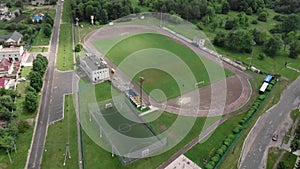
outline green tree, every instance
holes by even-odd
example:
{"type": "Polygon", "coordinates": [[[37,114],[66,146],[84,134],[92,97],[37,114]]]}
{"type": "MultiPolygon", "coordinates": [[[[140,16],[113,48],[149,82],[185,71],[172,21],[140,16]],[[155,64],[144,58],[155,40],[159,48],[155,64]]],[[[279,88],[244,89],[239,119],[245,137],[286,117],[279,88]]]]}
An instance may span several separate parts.
{"type": "Polygon", "coordinates": [[[225,44],[227,48],[232,49],[237,51],[242,52],[250,53],[252,50],[253,38],[252,34],[248,31],[240,30],[236,30],[238,31],[231,31],[227,36],[226,42],[225,44]]]}
{"type": "Polygon", "coordinates": [[[258,19],[258,20],[263,22],[267,22],[267,13],[265,12],[261,12],[260,14],[259,12],[258,19]]]}
{"type": "Polygon", "coordinates": [[[0,105],[1,107],[5,107],[6,108],[10,111],[16,110],[16,106],[13,101],[11,97],[11,96],[8,95],[4,95],[0,97],[0,105]]]}
{"type": "Polygon", "coordinates": [[[29,75],[30,79],[30,86],[34,88],[38,93],[42,87],[43,83],[42,79],[40,75],[41,74],[35,71],[31,71],[29,75]]]}
{"type": "Polygon", "coordinates": [[[75,47],[75,52],[80,52],[82,50],[83,46],[81,44],[77,44],[75,47]]]}
{"type": "Polygon", "coordinates": [[[217,46],[224,47],[225,46],[226,38],[226,34],[223,32],[218,32],[215,37],[213,43],[213,44],[217,46]]]}
{"type": "Polygon", "coordinates": [[[38,106],[37,99],[38,97],[36,93],[34,92],[27,92],[26,96],[25,97],[25,106],[28,111],[33,113],[34,112],[35,112],[38,106]]]}
{"type": "Polygon", "coordinates": [[[36,59],[33,61],[33,65],[32,70],[35,71],[39,73],[41,77],[44,75],[46,68],[42,61],[40,59],[36,59]]]}
{"type": "Polygon", "coordinates": [[[1,107],[0,110],[0,119],[3,120],[9,121],[12,117],[12,113],[5,107],[1,107]]]}
{"type": "Polygon", "coordinates": [[[276,36],[272,36],[264,43],[263,48],[265,53],[269,56],[271,56],[271,57],[275,55],[281,50],[283,43],[281,39],[282,38],[280,38],[276,36]]]}
{"type": "Polygon", "coordinates": [[[230,6],[227,0],[222,0],[221,5],[222,3],[222,12],[223,14],[227,14],[229,12],[230,8],[230,6]]]}
{"type": "Polygon", "coordinates": [[[11,160],[10,152],[13,147],[13,145],[15,141],[14,137],[13,137],[7,132],[3,132],[5,133],[1,134],[0,141],[0,148],[4,149],[4,151],[5,149],[7,153],[10,161],[11,164],[12,162],[12,158],[11,160]]]}
{"type": "Polygon", "coordinates": [[[300,45],[299,40],[295,39],[290,43],[289,53],[289,57],[292,58],[297,58],[299,56],[300,52],[300,45]]]}
{"type": "Polygon", "coordinates": [[[44,33],[46,37],[50,37],[52,33],[52,29],[48,27],[44,27],[44,33]]]}
{"type": "Polygon", "coordinates": [[[6,7],[11,8],[12,6],[12,2],[11,1],[7,1],[6,3],[6,7]]]}
{"type": "Polygon", "coordinates": [[[286,33],[293,31],[295,31],[300,30],[300,16],[296,14],[291,14],[287,16],[283,21],[281,25],[282,31],[286,33]]]}
{"type": "Polygon", "coordinates": [[[108,14],[106,10],[105,9],[101,9],[99,13],[100,14],[99,19],[101,24],[106,24],[108,21],[108,14]]]}
{"type": "Polygon", "coordinates": [[[277,169],[286,169],[287,168],[284,162],[282,161],[281,160],[278,164],[278,165],[277,169]]]}
{"type": "Polygon", "coordinates": [[[20,120],[22,121],[19,121],[17,125],[18,131],[20,133],[24,133],[28,128],[29,130],[30,126],[28,122],[24,120],[20,120]]]}
{"type": "Polygon", "coordinates": [[[18,7],[23,7],[23,2],[20,0],[19,0],[15,2],[15,6],[18,7]]]}

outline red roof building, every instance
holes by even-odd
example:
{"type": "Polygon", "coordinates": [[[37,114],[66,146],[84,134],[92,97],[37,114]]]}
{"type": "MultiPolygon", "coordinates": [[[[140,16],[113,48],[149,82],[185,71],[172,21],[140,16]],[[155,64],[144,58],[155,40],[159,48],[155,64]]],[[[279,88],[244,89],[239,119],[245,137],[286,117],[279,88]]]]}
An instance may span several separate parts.
{"type": "Polygon", "coordinates": [[[0,78],[0,88],[3,88],[8,89],[13,83],[12,84],[13,80],[9,78],[0,78]]]}
{"type": "Polygon", "coordinates": [[[3,74],[12,74],[13,70],[13,65],[12,61],[9,60],[11,59],[6,58],[2,58],[2,60],[0,62],[0,75],[3,74]]]}

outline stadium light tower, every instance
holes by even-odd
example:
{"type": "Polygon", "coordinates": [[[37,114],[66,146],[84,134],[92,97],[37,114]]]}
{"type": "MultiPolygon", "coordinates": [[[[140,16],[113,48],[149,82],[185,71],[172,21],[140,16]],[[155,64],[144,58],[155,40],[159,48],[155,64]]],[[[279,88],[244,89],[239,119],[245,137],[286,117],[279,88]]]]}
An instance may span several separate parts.
{"type": "Polygon", "coordinates": [[[140,81],[140,103],[142,109],[142,84],[144,81],[145,80],[144,77],[139,77],[140,81]]]}

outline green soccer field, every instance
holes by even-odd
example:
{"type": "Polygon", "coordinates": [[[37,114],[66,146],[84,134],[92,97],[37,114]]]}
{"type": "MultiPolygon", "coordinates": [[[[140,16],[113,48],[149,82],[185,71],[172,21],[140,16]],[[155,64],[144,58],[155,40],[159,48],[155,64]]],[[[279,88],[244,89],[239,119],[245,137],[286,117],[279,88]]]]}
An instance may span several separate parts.
{"type": "MultiPolygon", "coordinates": [[[[110,49],[106,54],[109,59],[131,78],[136,82],[138,82],[140,76],[143,76],[145,80],[143,84],[144,89],[148,94],[155,89],[160,89],[165,95],[167,99],[175,98],[190,91],[195,90],[195,82],[205,82],[198,86],[200,88],[232,75],[234,74],[227,70],[225,70],[213,62],[203,57],[199,56],[190,49],[182,45],[163,35],[155,33],[143,33],[141,34],[136,34],[125,37],[120,37],[119,42],[115,36],[113,39],[102,39],[93,41],[93,45],[101,52],[110,49]],[[214,71],[210,71],[210,75],[208,75],[207,68],[214,71]],[[182,71],[186,65],[188,71],[182,71]]],[[[157,99],[159,102],[164,101],[157,99]]]]}

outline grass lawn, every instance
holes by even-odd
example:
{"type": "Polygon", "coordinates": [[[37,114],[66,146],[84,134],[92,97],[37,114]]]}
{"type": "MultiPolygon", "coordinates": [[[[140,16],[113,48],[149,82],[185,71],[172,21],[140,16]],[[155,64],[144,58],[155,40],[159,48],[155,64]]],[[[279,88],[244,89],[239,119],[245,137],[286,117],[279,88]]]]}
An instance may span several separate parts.
{"type": "Polygon", "coordinates": [[[64,111],[64,119],[53,124],[49,126],[48,130],[47,139],[45,145],[45,151],[43,155],[42,168],[66,168],[73,169],[78,168],[78,151],[77,136],[76,115],[72,99],[72,95],[65,96],[64,111]],[[65,167],[63,165],[64,160],[64,156],[66,149],[66,145],[69,141],[69,148],[71,159],[67,158],[65,167]]]}
{"type": "MultiPolygon", "coordinates": [[[[278,55],[273,57],[274,58],[268,57],[264,58],[264,60],[259,60],[258,57],[259,54],[263,52],[261,47],[255,47],[254,52],[253,60],[252,61],[252,65],[265,72],[273,74],[280,74],[286,78],[290,81],[292,81],[296,79],[300,74],[295,71],[291,70],[292,69],[285,68],[285,62],[287,61],[289,66],[294,66],[294,68],[298,68],[299,69],[300,62],[300,58],[294,59],[289,58],[287,54],[281,51],[278,55]]],[[[223,48],[215,47],[218,52],[243,62],[248,65],[250,62],[251,54],[243,54],[234,52],[223,48]]]]}
{"type": "MultiPolygon", "coordinates": [[[[156,168],[163,162],[169,158],[195,137],[198,136],[203,126],[206,119],[205,117],[200,117],[196,119],[196,120],[194,125],[190,131],[184,139],[172,149],[160,155],[154,157],[150,157],[145,159],[141,159],[133,163],[126,166],[123,166],[117,157],[111,157],[111,154],[98,146],[85,134],[83,139],[84,145],[84,163],[86,168],[96,168],[100,166],[103,168],[108,168],[112,169],[117,168],[156,168]]],[[[161,113],[159,112],[155,112],[145,116],[144,119],[147,121],[152,121],[149,123],[158,133],[162,133],[171,126],[174,122],[179,116],[175,114],[165,112],[161,113]],[[153,121],[151,120],[156,119],[153,121]]],[[[95,96],[98,101],[109,99],[111,97],[110,88],[110,82],[106,82],[101,84],[97,84],[95,87],[96,92],[95,96]]],[[[220,117],[216,117],[212,118],[208,118],[210,125],[220,117]]],[[[169,143],[173,142],[172,136],[169,136],[169,143]]],[[[84,82],[86,84],[88,82],[83,80],[80,86],[84,86],[84,82]]],[[[180,117],[187,120],[194,117],[180,117]]],[[[183,122],[182,125],[186,125],[183,122]]]]}
{"type": "Polygon", "coordinates": [[[29,51],[30,52],[47,52],[48,50],[48,48],[46,47],[31,47],[29,51]]]}
{"type": "Polygon", "coordinates": [[[225,138],[230,134],[233,134],[232,130],[244,116],[243,117],[243,114],[231,118],[219,126],[210,136],[204,143],[201,143],[196,145],[187,152],[185,154],[186,156],[201,167],[204,167],[203,160],[208,160],[210,155],[214,154],[214,153],[222,143],[225,138]]]}
{"type": "MultiPolygon", "coordinates": [[[[20,96],[21,97],[17,98],[16,104],[17,110],[20,116],[20,119],[24,119],[33,118],[37,115],[34,113],[28,113],[26,109],[25,110],[24,105],[23,103],[25,99],[27,88],[29,86],[30,82],[29,83],[29,78],[28,76],[32,68],[31,66],[27,66],[22,68],[21,75],[19,78],[24,77],[28,80],[25,82],[19,82],[17,86],[17,90],[20,94],[20,96]]],[[[40,94],[39,97],[38,99],[40,99],[40,94]]]]}
{"type": "Polygon", "coordinates": [[[17,148],[17,152],[13,152],[12,151],[11,156],[13,163],[11,164],[9,163],[9,159],[7,155],[6,151],[1,150],[0,153],[0,168],[3,169],[20,169],[25,167],[26,162],[27,158],[27,154],[30,147],[31,140],[34,127],[32,126],[24,133],[22,133],[17,136],[16,142],[17,148]]]}
{"type": "Polygon", "coordinates": [[[292,118],[293,122],[295,122],[297,118],[300,114],[300,110],[296,109],[294,110],[290,113],[290,117],[292,118]]]}
{"type": "Polygon", "coordinates": [[[280,153],[283,151],[276,147],[272,147],[270,148],[269,148],[268,152],[267,165],[267,169],[272,169],[274,165],[275,164],[277,159],[279,158],[280,154],[280,153]]]}
{"type": "Polygon", "coordinates": [[[65,0],[63,3],[63,8],[62,17],[62,21],[66,23],[71,23],[71,0],[65,0]]]}
{"type": "Polygon", "coordinates": [[[71,24],[61,24],[60,27],[59,41],[58,52],[57,56],[56,65],[57,69],[62,71],[73,70],[73,66],[74,62],[73,56],[72,39],[71,24]]]}
{"type": "MultiPolygon", "coordinates": [[[[161,89],[165,94],[168,99],[176,97],[180,95],[180,90],[184,93],[195,89],[195,82],[204,81],[204,83],[201,87],[208,85],[218,80],[222,79],[222,69],[216,64],[204,58],[201,58],[188,48],[178,43],[163,35],[152,33],[145,33],[134,35],[123,40],[119,43],[115,45],[113,44],[117,41],[116,37],[108,42],[105,40],[94,41],[93,43],[99,51],[103,50],[104,48],[108,49],[107,43],[111,43],[112,49],[107,53],[107,57],[116,65],[123,64],[119,68],[132,78],[135,82],[139,81],[139,76],[143,76],[145,78],[144,89],[148,94],[154,89],[161,89]],[[213,72],[211,76],[208,76],[207,67],[219,73],[213,72]],[[130,63],[126,62],[127,56],[131,56],[134,58],[143,58],[141,59],[131,59],[130,63]],[[185,68],[187,68],[191,71],[189,75],[185,68]],[[104,42],[107,45],[103,46],[104,42]],[[144,68],[148,69],[141,71],[144,68]],[[208,79],[212,77],[213,75],[213,79],[208,79]],[[125,63],[121,62],[125,60],[125,63]],[[181,67],[181,69],[177,68],[181,67]],[[195,78],[195,80],[191,79],[195,78]]],[[[226,77],[232,75],[230,71],[225,70],[226,77]]]]}
{"type": "Polygon", "coordinates": [[[140,9],[142,13],[143,12],[148,12],[150,8],[145,6],[139,6],[139,0],[130,0],[131,3],[133,8],[137,8],[136,7],[140,9]]]}
{"type": "Polygon", "coordinates": [[[43,25],[38,33],[38,34],[34,40],[32,44],[32,46],[45,46],[49,45],[50,39],[50,37],[46,37],[44,33],[44,25],[43,25]]]}
{"type": "MultiPolygon", "coordinates": [[[[275,163],[279,157],[282,152],[284,152],[284,156],[283,157],[280,161],[281,162],[283,162],[286,168],[290,169],[294,168],[295,162],[296,162],[297,156],[286,151],[278,148],[274,148],[274,147],[269,149],[268,154],[267,169],[272,169],[275,164],[275,163]]],[[[278,166],[277,167],[278,169],[278,166]]]]}

